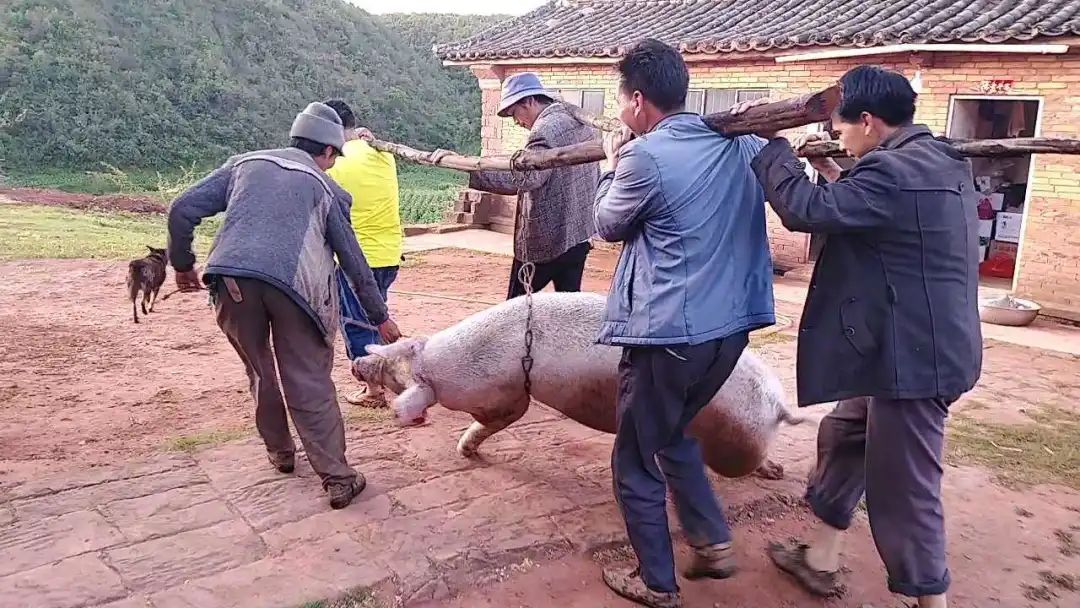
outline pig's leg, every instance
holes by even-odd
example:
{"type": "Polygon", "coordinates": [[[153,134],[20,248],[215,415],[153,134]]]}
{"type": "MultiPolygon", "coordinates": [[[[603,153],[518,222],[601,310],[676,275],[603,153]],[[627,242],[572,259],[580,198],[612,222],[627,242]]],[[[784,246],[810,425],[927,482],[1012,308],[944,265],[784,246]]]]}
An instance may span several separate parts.
{"type": "Polygon", "coordinates": [[[512,403],[509,407],[503,406],[497,408],[490,414],[473,414],[475,420],[462,435],[457,446],[457,450],[460,455],[467,458],[475,456],[481,443],[496,433],[504,429],[524,415],[530,405],[528,396],[523,396],[512,403]]]}

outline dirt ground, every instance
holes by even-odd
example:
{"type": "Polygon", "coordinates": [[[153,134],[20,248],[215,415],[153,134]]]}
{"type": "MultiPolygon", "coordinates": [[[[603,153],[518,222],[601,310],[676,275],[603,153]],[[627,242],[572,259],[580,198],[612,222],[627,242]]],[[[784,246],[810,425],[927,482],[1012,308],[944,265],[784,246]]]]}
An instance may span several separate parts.
{"type": "Polygon", "coordinates": [[[17,203],[51,206],[85,210],[143,213],[163,213],[167,208],[166,204],[159,199],[147,196],[139,196],[119,194],[115,195],[95,195],[79,193],[72,193],[49,189],[0,187],[0,196],[17,203]]]}
{"type": "MultiPolygon", "coordinates": [[[[11,262],[0,266],[0,325],[6,333],[0,347],[0,400],[8,404],[0,415],[0,472],[37,472],[111,464],[217,435],[248,434],[253,427],[253,413],[241,364],[216,325],[205,294],[175,294],[157,304],[154,312],[134,325],[124,286],[126,262],[50,261],[11,262]]],[[[394,317],[407,335],[431,334],[504,298],[508,264],[494,256],[446,250],[413,255],[389,295],[394,317]],[[439,294],[476,302],[436,298],[439,294]]],[[[597,291],[607,290],[606,268],[613,264],[613,256],[600,254],[590,266],[584,287],[597,291]]],[[[343,346],[339,342],[335,378],[341,392],[356,388],[347,368],[343,346]]],[[[166,296],[173,288],[171,274],[160,295],[166,296]]]]}
{"type": "MultiPolygon", "coordinates": [[[[172,296],[136,326],[123,290],[126,263],[71,260],[0,263],[0,419],[0,481],[109,466],[174,450],[208,446],[253,435],[252,409],[240,363],[217,328],[204,294],[172,296]]],[[[994,472],[983,468],[949,466],[945,481],[955,588],[953,606],[1080,606],[1076,585],[1080,577],[1080,493],[1053,484],[1013,489],[997,484],[994,472]]],[[[869,600],[879,607],[904,605],[883,592],[884,576],[862,515],[853,529],[848,555],[850,593],[846,599],[824,603],[809,598],[772,570],[761,551],[766,541],[801,534],[808,522],[804,507],[788,499],[756,498],[760,510],[752,515],[732,513],[743,571],[729,582],[684,583],[688,606],[859,606],[869,600]]],[[[412,255],[390,294],[392,312],[406,334],[430,334],[504,298],[509,260],[460,250],[441,250],[412,255]]],[[[971,416],[1012,422],[1018,409],[1044,403],[1075,410],[1080,396],[1080,369],[1075,358],[997,343],[988,349],[984,382],[968,401],[971,416]],[[1013,379],[1008,372],[1019,366],[1035,367],[1024,379],[1013,379]]],[[[433,600],[429,605],[459,608],[564,606],[597,608],[630,606],[612,596],[599,581],[600,565],[626,555],[617,553],[569,557],[552,562],[526,560],[500,579],[454,599],[433,600]]],[[[788,468],[789,496],[796,496],[813,457],[813,426],[786,435],[774,456],[788,468]]],[[[784,337],[761,344],[760,351],[777,369],[789,390],[793,388],[793,340],[784,337]]],[[[605,292],[615,260],[611,253],[598,251],[591,257],[584,288],[605,292]]],[[[340,345],[335,379],[341,392],[354,387],[340,345]]],[[[777,301],[779,314],[796,318],[798,303],[777,301]]],[[[347,411],[350,430],[364,429],[365,417],[347,411]]],[[[754,492],[754,481],[737,486],[754,492]]],[[[604,454],[589,454],[606,465],[604,454]]]]}

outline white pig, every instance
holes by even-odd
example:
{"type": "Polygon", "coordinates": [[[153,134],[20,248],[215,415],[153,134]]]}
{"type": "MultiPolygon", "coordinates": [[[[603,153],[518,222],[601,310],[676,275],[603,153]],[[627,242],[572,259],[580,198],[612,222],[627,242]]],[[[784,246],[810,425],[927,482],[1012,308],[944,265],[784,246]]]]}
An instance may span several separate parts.
{"type": "MultiPolygon", "coordinates": [[[[526,298],[515,298],[473,315],[429,337],[408,338],[387,346],[368,346],[368,355],[353,361],[353,375],[373,388],[384,387],[397,394],[392,405],[398,425],[423,424],[426,410],[436,403],[472,415],[476,420],[461,436],[457,449],[462,456],[472,457],[482,442],[522,417],[531,403],[524,387],[523,366],[526,298]]],[[[613,434],[616,429],[617,371],[621,348],[595,344],[605,306],[605,297],[592,293],[542,293],[533,295],[532,398],[593,429],[613,434]]],[[[782,385],[772,370],[748,349],[743,353],[728,381],[690,423],[688,432],[699,439],[707,465],[723,477],[740,477],[756,471],[764,477],[779,478],[783,470],[765,458],[780,423],[797,424],[803,420],[786,409],[782,385]]]]}

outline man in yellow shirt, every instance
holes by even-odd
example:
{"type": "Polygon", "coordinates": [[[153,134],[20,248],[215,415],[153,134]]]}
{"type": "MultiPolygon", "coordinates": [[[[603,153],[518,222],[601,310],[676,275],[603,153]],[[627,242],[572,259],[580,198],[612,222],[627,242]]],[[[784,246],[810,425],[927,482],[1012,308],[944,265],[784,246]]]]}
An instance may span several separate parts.
{"type": "MultiPolygon", "coordinates": [[[[375,150],[363,139],[371,135],[366,129],[357,129],[356,115],[343,100],[334,99],[324,102],[336,111],[342,122],[345,133],[344,154],[327,173],[352,196],[353,202],[349,217],[363,253],[372,271],[383,299],[387,300],[388,291],[397,276],[402,253],[403,236],[399,213],[399,194],[395,159],[393,155],[375,150]]],[[[341,305],[342,330],[349,360],[366,355],[366,345],[380,343],[379,332],[348,322],[350,320],[367,325],[371,325],[344,273],[338,268],[337,275],[341,305]]],[[[366,388],[344,395],[347,402],[357,404],[378,400],[382,395],[369,395],[366,388]]]]}

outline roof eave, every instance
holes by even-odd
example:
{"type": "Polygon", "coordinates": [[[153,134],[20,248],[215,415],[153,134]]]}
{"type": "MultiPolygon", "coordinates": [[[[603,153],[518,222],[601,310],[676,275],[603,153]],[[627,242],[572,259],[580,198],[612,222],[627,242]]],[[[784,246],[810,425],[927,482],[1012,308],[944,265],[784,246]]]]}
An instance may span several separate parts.
{"type": "MultiPolygon", "coordinates": [[[[972,52],[993,52],[989,47],[1000,48],[1002,53],[1064,53],[1069,46],[1076,46],[1080,38],[1076,36],[1044,36],[1016,37],[1009,40],[986,42],[977,40],[949,42],[945,43],[933,41],[878,42],[865,44],[834,44],[817,42],[774,45],[767,48],[754,48],[723,50],[704,44],[692,44],[696,48],[715,49],[710,51],[688,51],[685,44],[680,44],[680,49],[688,62],[715,61],[744,61],[748,59],[772,58],[784,55],[810,55],[823,52],[834,52],[854,55],[887,53],[876,49],[903,49],[897,52],[923,51],[934,52],[936,47],[941,51],[962,52],[967,48],[972,52]]],[[[616,62],[622,55],[616,48],[599,52],[563,51],[560,55],[549,51],[534,51],[508,53],[490,52],[447,52],[440,49],[437,55],[445,66],[488,65],[608,64],[616,62]]]]}

